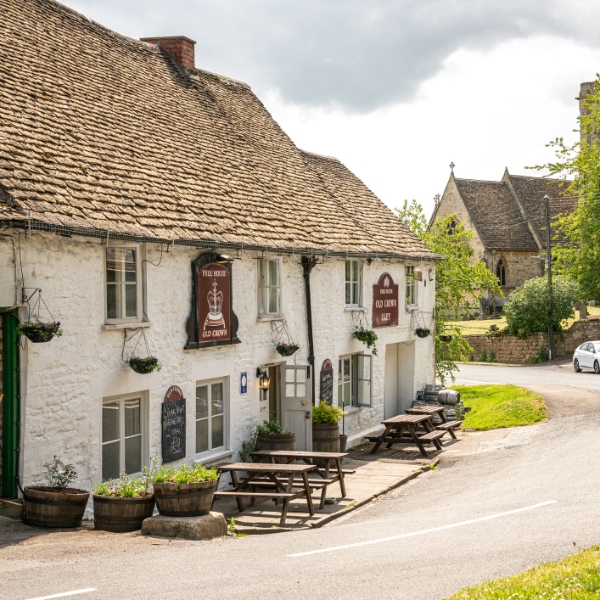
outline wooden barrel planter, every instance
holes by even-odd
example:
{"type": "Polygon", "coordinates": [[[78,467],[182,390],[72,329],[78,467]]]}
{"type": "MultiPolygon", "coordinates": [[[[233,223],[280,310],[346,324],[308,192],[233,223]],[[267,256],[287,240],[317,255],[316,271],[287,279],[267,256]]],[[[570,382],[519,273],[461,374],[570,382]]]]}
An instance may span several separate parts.
{"type": "MultiPolygon", "coordinates": [[[[313,423],[313,452],[340,452],[340,438],[339,427],[337,423],[313,423]]],[[[324,467],[327,462],[318,459],[314,461],[319,467],[324,467]]]]}
{"type": "Polygon", "coordinates": [[[24,488],[23,522],[29,525],[44,527],[68,528],[81,526],[82,520],[90,493],[84,490],[69,488],[60,488],[44,486],[29,486],[24,488]]]}
{"type": "Polygon", "coordinates": [[[103,496],[93,495],[95,529],[118,533],[135,531],[141,529],[143,520],[152,516],[154,510],[155,500],[155,494],[145,494],[144,496],[129,498],[124,498],[112,496],[103,496]]]}
{"type": "Polygon", "coordinates": [[[217,488],[219,479],[211,481],[199,482],[187,484],[167,483],[154,483],[154,489],[156,497],[157,507],[161,515],[177,517],[186,517],[206,515],[210,512],[212,506],[214,494],[217,488]]]}
{"type": "MultiPolygon", "coordinates": [[[[295,433],[292,433],[286,434],[257,434],[255,448],[257,450],[275,450],[292,451],[296,450],[296,442],[295,433]]],[[[276,462],[283,463],[287,462],[285,458],[276,459],[276,462]]]]}

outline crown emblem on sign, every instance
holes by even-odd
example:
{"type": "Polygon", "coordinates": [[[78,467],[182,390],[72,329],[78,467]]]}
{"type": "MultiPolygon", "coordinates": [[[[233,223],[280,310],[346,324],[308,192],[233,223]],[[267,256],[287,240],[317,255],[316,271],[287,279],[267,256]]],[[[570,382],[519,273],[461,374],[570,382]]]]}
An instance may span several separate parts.
{"type": "Polygon", "coordinates": [[[212,291],[208,291],[207,298],[209,308],[209,312],[205,321],[205,327],[225,327],[225,321],[222,314],[223,298],[223,293],[217,289],[217,284],[216,280],[213,280],[212,291]]]}
{"type": "Polygon", "coordinates": [[[384,282],[384,287],[387,288],[389,287],[390,283],[390,281],[388,277],[385,277],[384,282]]]}

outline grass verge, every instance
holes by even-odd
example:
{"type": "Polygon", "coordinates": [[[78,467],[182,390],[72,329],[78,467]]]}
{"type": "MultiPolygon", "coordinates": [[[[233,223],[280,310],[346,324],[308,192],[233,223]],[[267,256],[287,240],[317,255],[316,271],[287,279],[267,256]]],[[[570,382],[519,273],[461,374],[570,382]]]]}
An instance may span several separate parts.
{"type": "Polygon", "coordinates": [[[600,546],[595,546],[559,561],[540,565],[514,576],[484,583],[480,585],[464,589],[451,596],[447,600],[477,600],[481,599],[508,600],[557,600],[561,599],[578,600],[597,599],[600,595],[600,546]]]}
{"type": "Polygon", "coordinates": [[[466,429],[485,430],[527,425],[547,419],[547,412],[543,398],[528,390],[512,385],[477,385],[473,386],[460,385],[451,387],[461,392],[461,398],[464,404],[473,408],[467,413],[463,425],[466,429]]]}

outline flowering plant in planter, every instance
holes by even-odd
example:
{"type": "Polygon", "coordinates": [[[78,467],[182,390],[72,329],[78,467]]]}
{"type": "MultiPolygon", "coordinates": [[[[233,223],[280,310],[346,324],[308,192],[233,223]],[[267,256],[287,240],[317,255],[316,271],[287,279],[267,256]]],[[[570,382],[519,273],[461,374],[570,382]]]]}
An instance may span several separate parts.
{"type": "Polygon", "coordinates": [[[178,465],[167,467],[164,464],[159,467],[153,478],[153,483],[167,483],[186,484],[218,480],[219,476],[219,471],[214,467],[206,467],[199,463],[194,465],[190,465],[183,461],[178,465]]]}
{"type": "Polygon", "coordinates": [[[50,341],[54,337],[60,337],[63,333],[60,327],[60,322],[56,322],[54,321],[45,323],[38,320],[28,320],[27,322],[21,323],[17,326],[17,332],[19,335],[26,336],[32,343],[41,343],[50,341]]]}
{"type": "Polygon", "coordinates": [[[357,339],[366,345],[370,349],[371,349],[374,356],[377,356],[377,349],[375,343],[378,338],[377,334],[372,330],[364,328],[366,327],[361,326],[354,332],[353,337],[357,339]]]}
{"type": "Polygon", "coordinates": [[[290,343],[278,342],[276,345],[276,350],[280,355],[284,357],[291,356],[300,349],[299,345],[294,343],[290,343]]]}
{"type": "Polygon", "coordinates": [[[140,374],[146,374],[150,373],[154,371],[161,371],[162,365],[155,356],[149,356],[147,357],[131,357],[128,362],[131,369],[140,374]]]}
{"type": "Polygon", "coordinates": [[[420,328],[416,328],[415,333],[418,337],[422,338],[426,338],[427,337],[431,334],[431,330],[427,328],[418,327],[420,328]]]}

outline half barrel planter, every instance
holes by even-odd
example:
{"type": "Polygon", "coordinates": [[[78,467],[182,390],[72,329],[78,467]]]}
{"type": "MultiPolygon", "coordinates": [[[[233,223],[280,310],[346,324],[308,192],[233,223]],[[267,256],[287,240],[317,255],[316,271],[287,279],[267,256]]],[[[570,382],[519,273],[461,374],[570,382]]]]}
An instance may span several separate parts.
{"type": "Polygon", "coordinates": [[[131,498],[124,498],[112,496],[93,495],[95,529],[118,533],[129,532],[140,530],[144,519],[151,517],[153,514],[155,503],[155,494],[146,494],[142,496],[131,498]]]}
{"type": "MultiPolygon", "coordinates": [[[[313,423],[313,446],[312,448],[314,452],[331,452],[336,453],[340,452],[340,435],[338,423],[313,423]]],[[[315,459],[314,463],[319,467],[325,468],[327,461],[325,460],[319,459],[315,459]]]]}
{"type": "MultiPolygon", "coordinates": [[[[256,450],[283,451],[296,451],[296,440],[294,432],[286,434],[257,434],[255,448],[256,450]]],[[[279,463],[285,463],[288,461],[284,458],[278,458],[274,460],[279,463]]]]}
{"type": "Polygon", "coordinates": [[[40,527],[67,528],[80,527],[90,493],[84,490],[69,488],[58,488],[46,486],[27,486],[24,490],[23,522],[29,525],[40,527]]]}
{"type": "Polygon", "coordinates": [[[167,483],[154,483],[154,490],[156,497],[157,507],[161,515],[175,517],[185,517],[200,516],[208,514],[212,507],[214,495],[218,485],[219,479],[211,481],[199,482],[187,484],[167,483]]]}

